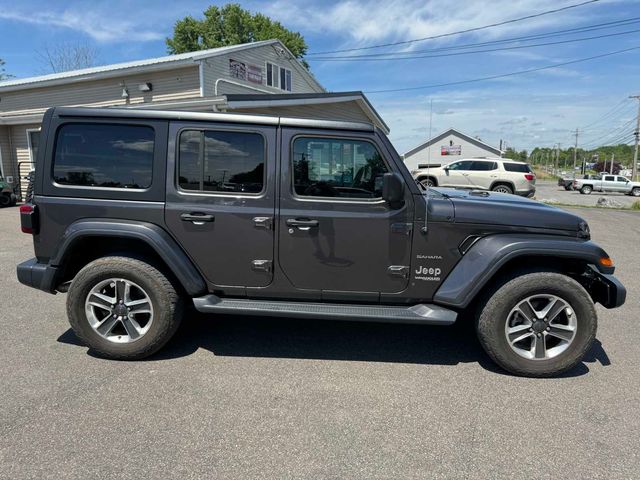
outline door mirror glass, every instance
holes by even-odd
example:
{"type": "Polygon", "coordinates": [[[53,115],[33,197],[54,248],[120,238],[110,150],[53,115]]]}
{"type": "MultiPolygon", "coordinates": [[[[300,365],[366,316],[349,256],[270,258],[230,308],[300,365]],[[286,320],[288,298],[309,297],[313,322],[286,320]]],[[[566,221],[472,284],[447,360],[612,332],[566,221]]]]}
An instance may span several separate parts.
{"type": "Polygon", "coordinates": [[[404,187],[405,189],[404,181],[400,175],[396,173],[385,173],[383,177],[382,195],[383,199],[389,203],[393,208],[398,208],[402,203],[404,199],[404,187]]]}

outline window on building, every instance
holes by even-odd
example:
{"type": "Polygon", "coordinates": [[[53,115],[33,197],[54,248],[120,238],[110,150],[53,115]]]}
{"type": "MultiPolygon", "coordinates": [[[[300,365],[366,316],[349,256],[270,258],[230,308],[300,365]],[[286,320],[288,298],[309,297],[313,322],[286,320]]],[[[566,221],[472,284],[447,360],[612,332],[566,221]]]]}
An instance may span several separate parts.
{"type": "Polygon", "coordinates": [[[474,171],[489,171],[497,169],[497,164],[496,162],[488,161],[473,161],[471,166],[471,170],[474,171]]]}
{"type": "Polygon", "coordinates": [[[524,163],[509,163],[505,162],[504,165],[504,169],[509,172],[530,173],[531,169],[529,165],[524,163]]]}
{"type": "Polygon", "coordinates": [[[291,70],[279,66],[270,62],[266,62],[266,84],[271,87],[278,88],[285,91],[292,91],[292,74],[291,70]]]}
{"type": "Polygon", "coordinates": [[[383,176],[388,170],[381,155],[373,144],[365,141],[324,138],[301,137],[294,140],[293,151],[293,180],[295,193],[302,196],[321,197],[366,198],[370,199],[381,198],[382,192],[383,176]]]}
{"type": "Polygon", "coordinates": [[[263,136],[257,133],[222,131],[204,131],[189,130],[181,132],[179,144],[179,185],[183,190],[217,192],[250,193],[259,193],[263,190],[265,173],[265,145],[263,136]]]}
{"type": "Polygon", "coordinates": [[[57,135],[54,162],[54,179],[58,184],[80,186],[142,189],[151,186],[155,134],[154,129],[148,126],[103,124],[66,124],[59,129],[57,135]]]}
{"type": "Polygon", "coordinates": [[[35,163],[39,147],[40,135],[40,130],[27,130],[28,140],[28,145],[30,152],[30,158],[32,163],[35,163]]]}

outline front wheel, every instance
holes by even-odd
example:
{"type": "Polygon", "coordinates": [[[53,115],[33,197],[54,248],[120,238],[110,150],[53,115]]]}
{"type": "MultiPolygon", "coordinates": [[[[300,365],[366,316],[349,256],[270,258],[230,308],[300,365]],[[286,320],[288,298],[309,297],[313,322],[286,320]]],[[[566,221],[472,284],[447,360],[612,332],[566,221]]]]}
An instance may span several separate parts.
{"type": "Polygon", "coordinates": [[[636,187],[632,189],[631,194],[632,196],[636,197],[640,197],[640,187],[636,187]]]}
{"type": "Polygon", "coordinates": [[[492,359],[504,369],[517,375],[536,377],[545,377],[557,375],[576,366],[582,359],[594,341],[597,327],[597,317],[591,297],[578,282],[562,274],[543,272],[526,274],[509,281],[492,294],[485,305],[477,320],[477,333],[482,346],[492,359]]]}
{"type": "Polygon", "coordinates": [[[154,353],[164,346],[178,328],[182,312],[182,301],[171,282],[159,270],[147,263],[127,257],[104,257],[89,263],[76,275],[68,291],[67,310],[69,321],[76,335],[93,351],[102,357],[123,360],[141,359],[154,353]]]}

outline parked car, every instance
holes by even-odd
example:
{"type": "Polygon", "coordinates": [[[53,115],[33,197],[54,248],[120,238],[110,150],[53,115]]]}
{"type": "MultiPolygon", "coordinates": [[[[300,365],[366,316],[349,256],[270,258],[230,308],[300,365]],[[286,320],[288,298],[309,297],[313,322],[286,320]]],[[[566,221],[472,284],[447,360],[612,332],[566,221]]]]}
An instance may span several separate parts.
{"type": "MultiPolygon", "coordinates": [[[[565,190],[569,191],[573,190],[573,183],[578,178],[570,177],[565,177],[567,176],[558,178],[558,186],[562,186],[565,190]]],[[[581,179],[590,180],[599,180],[601,177],[601,175],[591,174],[586,174],[580,177],[581,179]]]]}
{"type": "Polygon", "coordinates": [[[535,175],[529,165],[525,163],[501,158],[488,158],[486,159],[462,159],[440,167],[414,170],[412,174],[416,180],[425,186],[434,186],[488,190],[530,197],[535,194],[535,175]]]}
{"type": "Polygon", "coordinates": [[[14,206],[16,205],[17,199],[13,189],[10,184],[0,177],[0,208],[14,206]]]}
{"type": "Polygon", "coordinates": [[[575,366],[590,348],[596,333],[596,301],[610,309],[625,303],[626,288],[614,277],[613,263],[605,251],[591,241],[588,224],[575,214],[517,196],[442,188],[423,189],[416,183],[384,133],[369,124],[250,115],[73,108],[48,109],[43,118],[32,202],[20,207],[22,232],[31,233],[36,257],[17,265],[18,281],[49,293],[67,292],[67,313],[74,332],[95,354],[114,359],[141,359],[159,350],[175,334],[188,301],[201,313],[228,314],[443,325],[474,316],[480,342],[491,357],[506,370],[520,375],[551,376],[575,366]]]}
{"type": "Polygon", "coordinates": [[[582,194],[589,194],[593,191],[600,192],[612,192],[623,193],[637,197],[640,197],[640,182],[634,182],[623,176],[617,175],[604,175],[600,178],[596,179],[585,179],[575,180],[573,184],[574,190],[578,190],[582,194]]]}

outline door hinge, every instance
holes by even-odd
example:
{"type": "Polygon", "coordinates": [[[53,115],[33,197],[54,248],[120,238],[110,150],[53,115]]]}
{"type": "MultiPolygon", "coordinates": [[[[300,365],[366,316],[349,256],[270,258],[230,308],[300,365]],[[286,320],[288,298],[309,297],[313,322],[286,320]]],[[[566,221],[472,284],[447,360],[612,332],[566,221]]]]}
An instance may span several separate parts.
{"type": "Polygon", "coordinates": [[[253,260],[252,263],[252,270],[256,271],[267,272],[271,272],[272,265],[272,261],[270,260],[253,260]]]}
{"type": "Polygon", "coordinates": [[[406,235],[410,235],[412,231],[413,225],[412,223],[395,223],[391,224],[391,232],[393,233],[397,233],[406,235]]]}
{"type": "Polygon", "coordinates": [[[388,267],[388,274],[392,276],[404,278],[408,278],[409,272],[409,266],[393,265],[388,267]]]}
{"type": "Polygon", "coordinates": [[[258,228],[263,228],[269,230],[273,229],[272,228],[273,223],[272,221],[272,217],[255,217],[253,218],[254,226],[258,228]]]}

